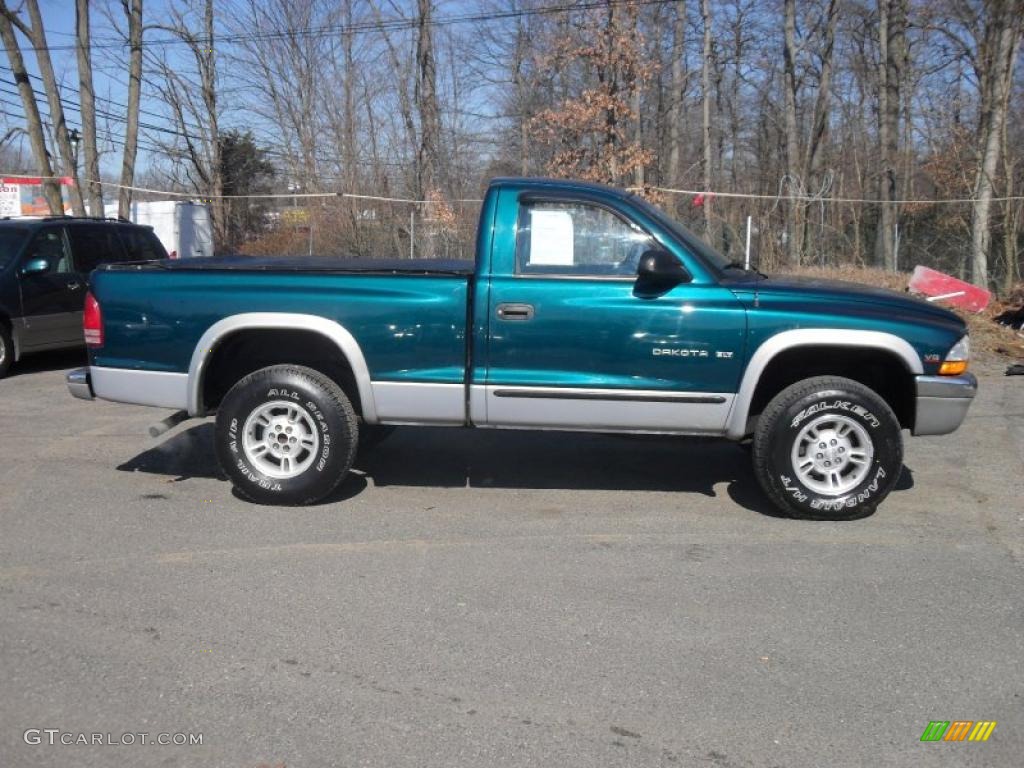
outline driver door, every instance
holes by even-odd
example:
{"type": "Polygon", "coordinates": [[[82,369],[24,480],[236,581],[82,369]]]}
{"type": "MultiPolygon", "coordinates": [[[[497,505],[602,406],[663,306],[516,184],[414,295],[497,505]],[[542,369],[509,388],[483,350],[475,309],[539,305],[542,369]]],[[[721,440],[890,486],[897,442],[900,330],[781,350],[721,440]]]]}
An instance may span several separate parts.
{"type": "Polygon", "coordinates": [[[82,341],[81,320],[84,298],[84,286],[81,277],[75,272],[65,228],[61,226],[48,226],[40,229],[33,237],[23,254],[18,268],[23,327],[21,337],[25,348],[71,345],[82,341]],[[43,269],[36,271],[34,267],[44,265],[43,269]]]}
{"type": "Polygon", "coordinates": [[[715,284],[682,283],[659,295],[642,297],[634,293],[637,266],[643,253],[661,248],[657,240],[616,211],[593,202],[526,200],[519,203],[514,274],[491,277],[486,364],[486,422],[491,425],[639,431],[710,432],[722,429],[739,379],[745,324],[745,311],[731,292],[715,284]]]}

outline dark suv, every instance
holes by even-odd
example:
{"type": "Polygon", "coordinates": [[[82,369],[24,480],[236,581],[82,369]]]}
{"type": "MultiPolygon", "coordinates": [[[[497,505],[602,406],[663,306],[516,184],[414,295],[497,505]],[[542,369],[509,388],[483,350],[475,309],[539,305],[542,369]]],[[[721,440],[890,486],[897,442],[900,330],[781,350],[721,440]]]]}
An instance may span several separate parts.
{"type": "Polygon", "coordinates": [[[0,377],[5,376],[11,365],[26,353],[83,345],[82,320],[84,300],[92,270],[102,263],[164,259],[168,255],[151,228],[115,220],[64,217],[37,219],[0,219],[0,377]]]}

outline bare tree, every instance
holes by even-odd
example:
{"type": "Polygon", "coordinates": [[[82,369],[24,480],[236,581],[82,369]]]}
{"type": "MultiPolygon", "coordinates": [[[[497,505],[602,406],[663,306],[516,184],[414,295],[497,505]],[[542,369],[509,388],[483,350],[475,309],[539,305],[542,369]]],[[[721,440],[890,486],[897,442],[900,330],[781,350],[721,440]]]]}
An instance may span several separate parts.
{"type": "MultiPolygon", "coordinates": [[[[701,13],[703,28],[702,98],[702,113],[703,181],[705,193],[710,192],[714,185],[713,150],[712,135],[712,72],[714,65],[714,52],[712,38],[712,20],[710,0],[701,0],[701,13]]],[[[711,194],[705,194],[703,201],[704,239],[713,243],[712,198],[711,194]]]]}
{"type": "Polygon", "coordinates": [[[525,25],[520,21],[516,27],[515,43],[513,58],[513,80],[515,91],[515,104],[518,123],[519,158],[519,172],[524,176],[528,175],[530,166],[529,147],[529,119],[528,106],[529,102],[526,69],[527,41],[527,33],[525,25]]]}
{"type": "MultiPolygon", "coordinates": [[[[342,36],[343,66],[342,78],[343,90],[342,142],[344,162],[344,177],[348,189],[355,189],[358,177],[357,134],[357,117],[356,88],[358,84],[354,51],[354,34],[349,33],[342,36]]],[[[354,21],[353,0],[343,0],[343,17],[345,27],[351,27],[354,21]]]]}
{"type": "Polygon", "coordinates": [[[128,101],[126,111],[125,145],[123,153],[118,206],[119,216],[125,218],[129,216],[132,199],[132,187],[135,183],[135,168],[138,148],[139,128],[139,119],[143,58],[143,0],[122,0],[122,7],[128,23],[129,62],[128,75],[128,101]]]}
{"type": "Polygon", "coordinates": [[[878,126],[879,154],[882,166],[879,181],[880,219],[876,241],[876,264],[890,270],[896,270],[896,246],[897,206],[893,201],[898,199],[897,167],[899,162],[900,115],[903,102],[902,93],[908,62],[906,35],[908,20],[908,0],[879,0],[878,126]]]}
{"type": "Polygon", "coordinates": [[[807,143],[804,165],[808,178],[813,182],[818,180],[818,176],[822,172],[831,111],[833,62],[836,30],[839,8],[838,0],[829,0],[825,13],[824,24],[818,56],[820,63],[809,137],[807,143]]]}
{"type": "MultiPolygon", "coordinates": [[[[801,157],[799,149],[799,130],[797,112],[797,93],[798,89],[797,66],[797,54],[795,0],[784,0],[784,46],[783,53],[785,80],[784,92],[785,102],[786,165],[791,193],[803,194],[804,189],[801,179],[801,157]]],[[[791,199],[789,205],[790,211],[787,232],[788,261],[797,266],[801,260],[803,248],[803,215],[805,207],[803,200],[791,199]]]]}
{"type": "Polygon", "coordinates": [[[995,178],[1000,159],[1002,133],[1007,114],[1015,63],[1021,39],[1021,10],[1016,3],[1005,0],[990,0],[985,3],[986,18],[978,34],[978,54],[975,60],[979,84],[980,102],[978,137],[979,158],[974,187],[974,201],[971,219],[972,246],[971,251],[972,260],[971,279],[977,285],[987,287],[989,283],[989,255],[991,243],[990,216],[995,178]]]}
{"type": "Polygon", "coordinates": [[[804,140],[800,117],[800,104],[807,75],[800,70],[800,58],[808,54],[806,49],[813,40],[806,35],[798,41],[795,0],[784,0],[784,32],[783,51],[784,71],[786,171],[791,198],[788,205],[787,238],[787,253],[789,264],[798,265],[803,261],[807,239],[806,223],[807,195],[820,184],[831,105],[831,87],[835,33],[838,16],[838,0],[828,0],[820,21],[812,27],[820,31],[820,44],[816,47],[818,62],[809,135],[804,140]]]}
{"type": "Polygon", "coordinates": [[[35,53],[48,104],[50,118],[58,150],[61,157],[64,174],[72,178],[70,192],[72,207],[75,215],[84,216],[85,212],[83,197],[80,187],[76,163],[77,158],[71,142],[68,128],[65,118],[61,94],[54,71],[42,19],[37,0],[25,0],[25,6],[29,19],[28,24],[17,14],[8,10],[5,3],[2,12],[18,30],[22,32],[31,43],[35,53]]]}
{"type": "Polygon", "coordinates": [[[76,0],[76,54],[79,79],[79,109],[82,121],[81,147],[84,151],[84,165],[86,180],[86,196],[90,215],[102,217],[104,212],[97,143],[95,97],[90,46],[90,17],[89,0],[76,0]]]}
{"type": "MultiPolygon", "coordinates": [[[[244,40],[236,54],[236,60],[251,73],[251,88],[270,97],[265,105],[258,100],[252,110],[275,125],[277,139],[292,183],[308,188],[319,187],[321,174],[321,154],[318,150],[325,120],[334,124],[330,128],[339,138],[340,153],[327,164],[338,168],[344,152],[348,101],[353,95],[345,89],[347,66],[332,48],[329,38],[291,33],[267,39],[244,40]],[[331,63],[335,72],[343,72],[342,86],[345,96],[340,100],[332,93],[325,99],[324,86],[331,63]]],[[[330,25],[338,19],[333,15],[323,16],[317,0],[271,0],[267,2],[247,1],[245,15],[235,21],[235,33],[242,38],[251,29],[295,30],[330,25]]],[[[343,36],[341,58],[351,46],[351,36],[343,36]]]]}
{"type": "Polygon", "coordinates": [[[677,185],[681,184],[681,167],[685,94],[684,93],[687,78],[686,65],[686,23],[687,5],[686,0],[678,0],[675,4],[675,14],[672,27],[671,70],[671,89],[669,99],[670,108],[668,177],[670,184],[677,185]]]}
{"type": "Polygon", "coordinates": [[[1004,203],[1003,224],[1003,246],[1005,262],[1004,266],[1003,291],[1009,293],[1020,276],[1019,271],[1019,234],[1023,202],[1013,199],[1015,195],[1015,179],[1020,158],[1014,157],[1009,146],[1009,117],[1003,121],[1001,154],[1004,166],[1005,192],[1007,199],[1004,203]]]}
{"type": "Polygon", "coordinates": [[[402,139],[412,155],[412,164],[413,172],[410,186],[414,197],[422,199],[422,189],[419,183],[421,177],[420,162],[416,148],[419,144],[415,113],[415,85],[417,81],[414,62],[401,56],[398,47],[393,39],[383,28],[383,18],[379,7],[375,0],[370,0],[370,5],[375,21],[381,29],[381,35],[386,48],[387,57],[395,82],[395,89],[398,102],[398,115],[401,123],[400,128],[402,139]],[[413,89],[414,93],[410,93],[409,82],[414,84],[413,89]]]}
{"type": "Polygon", "coordinates": [[[18,88],[25,114],[26,126],[39,174],[42,178],[42,185],[45,197],[52,213],[58,215],[63,214],[63,202],[59,185],[55,181],[46,142],[41,118],[35,96],[14,29],[12,12],[7,8],[6,2],[0,1],[0,31],[14,78],[18,88]]]}
{"type": "Polygon", "coordinates": [[[417,0],[418,13],[417,20],[416,55],[417,64],[415,97],[420,126],[420,138],[418,150],[416,189],[417,196],[423,199],[439,187],[444,187],[441,175],[441,134],[440,111],[437,94],[436,67],[432,35],[433,0],[417,0]]]}
{"type": "Polygon", "coordinates": [[[169,59],[165,48],[152,56],[151,65],[159,77],[156,87],[171,113],[176,135],[175,143],[165,143],[165,149],[181,168],[190,186],[209,200],[213,216],[214,232],[218,244],[224,243],[227,236],[227,224],[222,193],[221,140],[219,126],[218,79],[214,6],[213,0],[203,0],[198,12],[191,14],[189,6],[173,5],[169,10],[167,20],[153,26],[173,35],[186,46],[185,60],[192,66],[186,70],[185,63],[169,59]]]}

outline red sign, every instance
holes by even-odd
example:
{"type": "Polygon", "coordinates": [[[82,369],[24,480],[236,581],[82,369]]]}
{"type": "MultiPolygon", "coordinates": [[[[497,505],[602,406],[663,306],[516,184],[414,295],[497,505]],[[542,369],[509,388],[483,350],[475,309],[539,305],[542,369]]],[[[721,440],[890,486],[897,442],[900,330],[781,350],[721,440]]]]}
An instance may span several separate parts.
{"type": "MultiPolygon", "coordinates": [[[[5,185],[42,185],[44,181],[42,177],[4,177],[0,182],[5,185]]],[[[69,186],[73,184],[72,177],[61,177],[54,180],[65,186],[69,186]]]]}

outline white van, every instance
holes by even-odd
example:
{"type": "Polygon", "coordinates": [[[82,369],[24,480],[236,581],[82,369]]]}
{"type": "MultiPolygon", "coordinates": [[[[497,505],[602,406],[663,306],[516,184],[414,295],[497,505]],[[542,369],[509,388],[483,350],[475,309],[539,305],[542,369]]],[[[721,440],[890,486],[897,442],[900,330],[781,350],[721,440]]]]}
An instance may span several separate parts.
{"type": "MultiPolygon", "coordinates": [[[[134,223],[151,226],[172,259],[182,258],[208,257],[213,255],[212,221],[208,205],[189,201],[169,200],[165,201],[138,201],[131,204],[129,220],[134,223]]],[[[105,212],[108,217],[116,217],[118,213],[118,204],[105,205],[105,212]]]]}

